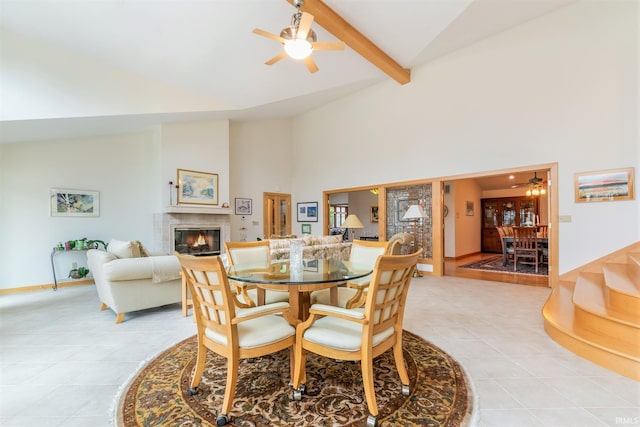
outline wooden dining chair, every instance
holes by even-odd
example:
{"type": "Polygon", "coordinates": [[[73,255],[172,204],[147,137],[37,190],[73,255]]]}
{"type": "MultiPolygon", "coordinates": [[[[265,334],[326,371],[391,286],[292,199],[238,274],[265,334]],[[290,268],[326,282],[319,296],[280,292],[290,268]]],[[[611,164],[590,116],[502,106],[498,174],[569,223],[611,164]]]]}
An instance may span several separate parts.
{"type": "MultiPolygon", "coordinates": [[[[270,246],[268,240],[251,242],[233,242],[225,241],[224,244],[229,264],[229,266],[243,266],[243,268],[267,269],[271,266],[270,246]]],[[[257,285],[255,284],[231,280],[230,282],[242,297],[247,307],[252,307],[257,305],[258,301],[258,292],[257,285]]],[[[288,302],[289,299],[288,292],[267,290],[260,292],[264,292],[265,298],[265,303],[284,302],[288,302]]]]}
{"type": "Polygon", "coordinates": [[[256,358],[288,348],[293,349],[295,337],[295,329],[285,319],[289,309],[288,304],[282,302],[244,309],[236,308],[224,265],[219,257],[199,257],[177,254],[192,297],[197,328],[197,340],[198,344],[196,364],[191,381],[188,395],[196,394],[202,377],[208,350],[213,352],[227,359],[227,372],[225,389],[222,407],[216,421],[219,426],[227,424],[235,393],[240,359],[256,358]]]}
{"type": "MultiPolygon", "coordinates": [[[[540,256],[541,264],[545,264],[548,265],[548,243],[546,244],[539,244],[540,256]]],[[[538,225],[537,238],[548,238],[548,225],[538,225]]]]}
{"type": "Polygon", "coordinates": [[[505,243],[504,238],[507,237],[506,233],[505,228],[501,226],[497,226],[496,228],[499,234],[502,248],[503,252],[507,254],[507,258],[505,262],[505,266],[508,261],[515,259],[514,258],[514,250],[513,243],[505,243]]]}
{"type": "Polygon", "coordinates": [[[535,265],[535,272],[538,273],[540,256],[539,251],[536,228],[534,227],[513,227],[514,237],[514,271],[517,271],[517,265],[519,261],[522,264],[535,265]]]}
{"type": "Polygon", "coordinates": [[[374,384],[373,359],[392,348],[396,367],[402,384],[401,391],[403,395],[409,395],[409,377],[404,364],[402,344],[403,319],[406,299],[409,287],[418,259],[422,252],[421,248],[418,252],[408,255],[382,255],[377,258],[367,294],[364,308],[349,309],[319,304],[312,305],[310,309],[310,317],[304,322],[298,325],[296,330],[295,361],[293,385],[293,400],[301,400],[306,391],[306,353],[310,352],[341,361],[360,361],[364,390],[369,413],[366,426],[376,426],[378,412],[374,384]]]}
{"type": "MultiPolygon", "coordinates": [[[[378,256],[388,254],[391,241],[372,241],[354,240],[351,247],[349,261],[355,265],[369,267],[373,270],[378,256]]],[[[345,285],[338,288],[338,306],[348,308],[360,307],[364,304],[366,296],[366,291],[372,276],[368,275],[361,278],[348,281],[345,285]]],[[[330,305],[330,288],[311,292],[311,303],[325,304],[330,305]]]]}

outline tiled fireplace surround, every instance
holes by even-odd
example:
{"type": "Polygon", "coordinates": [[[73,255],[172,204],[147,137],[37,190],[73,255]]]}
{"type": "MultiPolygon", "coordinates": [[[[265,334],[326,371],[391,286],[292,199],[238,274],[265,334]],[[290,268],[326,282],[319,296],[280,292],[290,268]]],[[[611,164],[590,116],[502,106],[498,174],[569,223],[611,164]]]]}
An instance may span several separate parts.
{"type": "Polygon", "coordinates": [[[169,207],[164,212],[154,214],[153,221],[153,237],[154,249],[169,254],[173,254],[174,234],[175,228],[205,228],[220,227],[220,233],[221,251],[224,251],[223,242],[230,240],[230,216],[224,209],[208,208],[199,208],[179,207],[169,207]]]}

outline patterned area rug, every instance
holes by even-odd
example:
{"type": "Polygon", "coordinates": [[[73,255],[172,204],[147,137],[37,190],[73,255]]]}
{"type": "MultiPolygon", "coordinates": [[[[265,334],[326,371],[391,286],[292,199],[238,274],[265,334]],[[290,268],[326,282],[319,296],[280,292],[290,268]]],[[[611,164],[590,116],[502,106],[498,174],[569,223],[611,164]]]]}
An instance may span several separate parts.
{"type": "Polygon", "coordinates": [[[459,266],[459,268],[464,268],[511,273],[548,276],[548,265],[539,265],[537,274],[535,271],[535,266],[533,265],[518,264],[518,268],[517,272],[514,272],[513,267],[513,261],[509,261],[506,266],[503,266],[503,255],[497,256],[459,266]]]}
{"type": "MultiPolygon", "coordinates": [[[[292,388],[289,383],[289,357],[286,349],[273,355],[241,363],[236,393],[229,426],[365,426],[368,413],[362,382],[359,362],[338,362],[309,353],[307,359],[307,392],[300,401],[292,401],[292,388]]],[[[222,403],[226,373],[225,359],[209,352],[203,377],[197,394],[191,397],[187,395],[192,370],[196,360],[197,337],[193,336],[173,346],[151,361],[134,376],[118,398],[114,422],[118,427],[151,426],[215,426],[215,420],[222,403]]],[[[376,396],[379,409],[378,421],[380,426],[467,426],[471,421],[473,396],[464,372],[457,362],[439,348],[411,333],[404,331],[403,336],[404,355],[410,378],[410,396],[403,396],[391,350],[376,358],[374,367],[376,396]]]]}

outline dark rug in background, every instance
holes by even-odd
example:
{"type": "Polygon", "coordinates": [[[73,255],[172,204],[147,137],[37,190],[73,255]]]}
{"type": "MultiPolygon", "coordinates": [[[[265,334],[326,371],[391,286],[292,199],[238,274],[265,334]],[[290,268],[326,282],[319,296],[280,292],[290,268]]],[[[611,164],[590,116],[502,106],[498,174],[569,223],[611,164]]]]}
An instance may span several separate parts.
{"type": "MultiPolygon", "coordinates": [[[[301,401],[292,401],[292,388],[289,382],[289,360],[288,349],[272,355],[241,363],[236,393],[229,426],[365,426],[368,413],[362,382],[359,362],[338,362],[309,353],[307,359],[307,393],[301,401]]],[[[410,396],[403,396],[391,349],[375,359],[374,367],[376,396],[379,409],[378,421],[380,426],[464,426],[469,424],[472,416],[472,401],[471,388],[459,364],[441,349],[411,333],[403,331],[403,350],[410,378],[410,396]]],[[[193,336],[173,346],[148,363],[129,383],[118,398],[115,417],[116,425],[124,427],[151,426],[204,426],[215,425],[215,420],[222,403],[226,374],[226,359],[209,352],[198,394],[189,397],[187,392],[196,358],[197,337],[193,336]]]]}
{"type": "Polygon", "coordinates": [[[459,266],[458,268],[463,268],[510,273],[537,275],[548,276],[548,265],[538,265],[538,273],[535,272],[535,265],[530,265],[518,264],[518,268],[516,272],[514,272],[513,261],[509,261],[505,267],[503,264],[503,255],[497,256],[459,266]]]}

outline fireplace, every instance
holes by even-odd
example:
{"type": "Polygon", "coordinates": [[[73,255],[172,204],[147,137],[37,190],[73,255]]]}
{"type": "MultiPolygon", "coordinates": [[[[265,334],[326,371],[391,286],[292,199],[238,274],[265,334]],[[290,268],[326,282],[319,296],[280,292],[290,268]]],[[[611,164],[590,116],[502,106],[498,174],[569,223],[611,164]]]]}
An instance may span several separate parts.
{"type": "Polygon", "coordinates": [[[228,213],[219,213],[223,209],[208,209],[188,207],[174,207],[167,208],[166,212],[154,214],[154,250],[168,254],[172,254],[177,251],[183,253],[189,253],[195,255],[218,255],[223,251],[222,242],[227,241],[230,235],[230,219],[228,213]],[[192,246],[199,241],[200,245],[192,246]],[[199,233],[204,235],[199,238],[199,233]],[[203,239],[206,246],[202,245],[203,239]],[[193,237],[188,236],[193,233],[193,237]]]}
{"type": "Polygon", "coordinates": [[[221,248],[220,238],[222,230],[218,227],[205,228],[197,227],[174,227],[174,250],[181,254],[189,254],[198,256],[211,255],[219,255],[221,248]]]}

